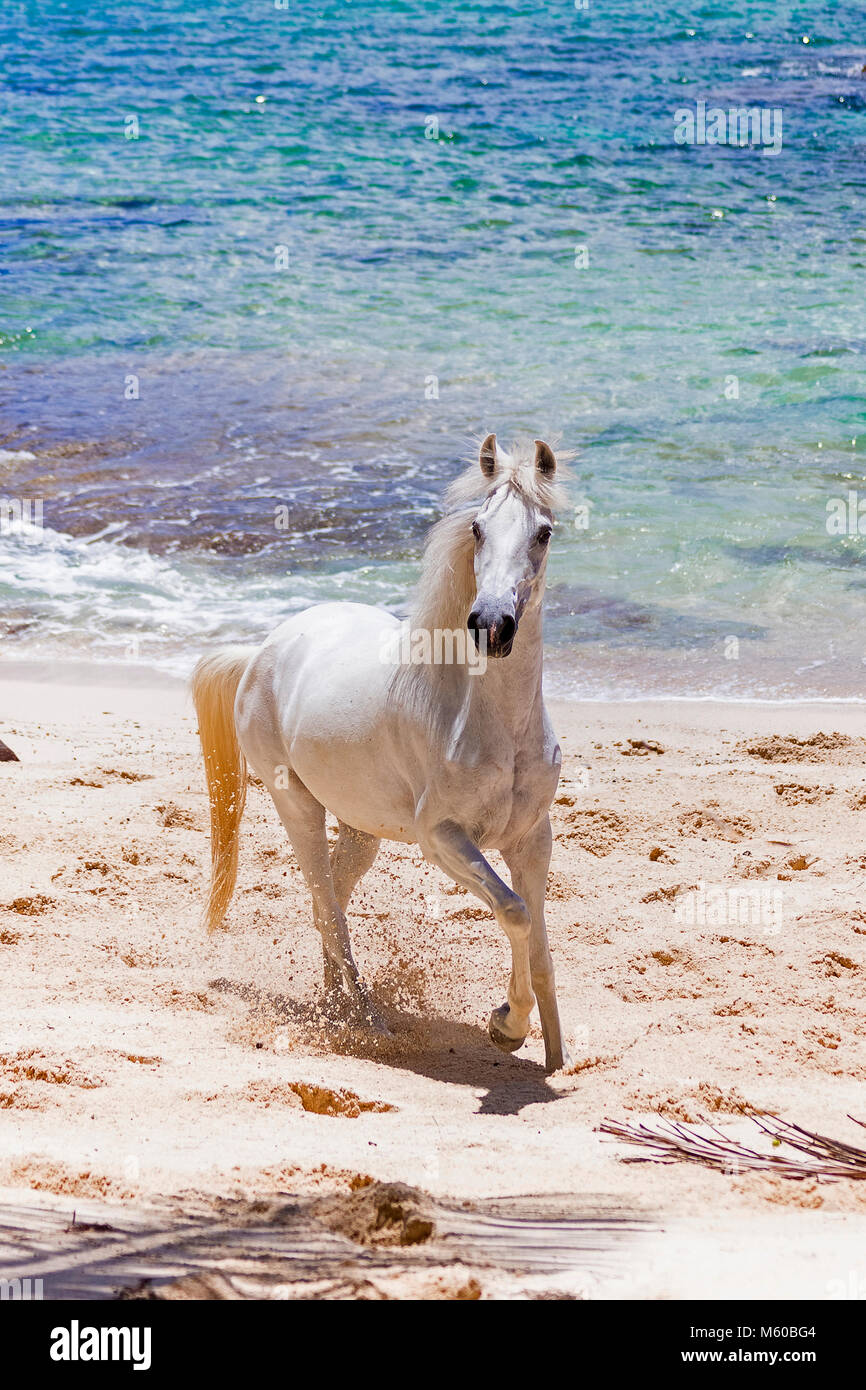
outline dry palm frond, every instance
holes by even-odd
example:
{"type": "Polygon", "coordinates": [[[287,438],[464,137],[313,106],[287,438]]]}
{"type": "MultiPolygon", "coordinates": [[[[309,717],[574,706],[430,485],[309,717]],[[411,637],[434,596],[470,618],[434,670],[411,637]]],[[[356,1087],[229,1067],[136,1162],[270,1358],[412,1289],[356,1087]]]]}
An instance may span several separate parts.
{"type": "MultiPolygon", "coordinates": [[[[794,1179],[817,1178],[866,1178],[866,1149],[827,1137],[766,1113],[750,1112],[749,1117],[777,1146],[782,1144],[808,1157],[764,1152],[723,1133],[718,1127],[707,1122],[708,1134],[682,1123],[661,1120],[657,1130],[646,1125],[607,1120],[599,1127],[600,1131],[647,1150],[646,1154],[626,1156],[624,1162],[656,1161],[661,1162],[690,1161],[729,1173],[752,1171],[770,1172],[794,1179]]],[[[858,1125],[866,1128],[866,1123],[849,1116],[858,1125]]]]}

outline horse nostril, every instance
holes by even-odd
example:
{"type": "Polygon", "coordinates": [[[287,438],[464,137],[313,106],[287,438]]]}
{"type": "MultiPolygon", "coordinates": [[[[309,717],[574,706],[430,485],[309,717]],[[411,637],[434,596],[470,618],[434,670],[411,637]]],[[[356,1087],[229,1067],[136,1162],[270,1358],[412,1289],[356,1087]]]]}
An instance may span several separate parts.
{"type": "Polygon", "coordinates": [[[467,622],[467,626],[469,630],[477,631],[480,627],[480,614],[474,609],[469,615],[467,622]]]}
{"type": "Polygon", "coordinates": [[[497,635],[499,644],[504,647],[512,641],[516,632],[516,623],[513,617],[506,615],[501,619],[497,635]]]}

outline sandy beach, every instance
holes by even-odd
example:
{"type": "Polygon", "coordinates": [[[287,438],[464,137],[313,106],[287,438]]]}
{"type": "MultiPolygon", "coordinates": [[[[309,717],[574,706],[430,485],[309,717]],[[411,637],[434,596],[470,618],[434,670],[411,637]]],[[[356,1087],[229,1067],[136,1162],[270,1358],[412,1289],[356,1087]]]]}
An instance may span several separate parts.
{"type": "MultiPolygon", "coordinates": [[[[866,1184],[623,1161],[630,1149],[597,1131],[604,1119],[705,1121],[755,1140],[745,1105],[862,1145],[866,1057],[863,982],[866,965],[866,715],[856,704],[553,703],[563,754],[547,915],[573,1069],[545,1077],[539,1028],[513,1058],[496,1052],[485,1035],[487,1012],[505,996],[508,946],[489,913],[406,846],[385,845],[349,909],[355,956],[385,1009],[394,1036],[384,1041],[323,1016],[319,943],[303,883],[269,798],[253,785],[242,834],[240,881],[226,931],[207,937],[199,921],[209,853],[207,804],[193,711],[184,686],[135,669],[8,666],[3,671],[0,734],[21,760],[0,764],[0,953],[3,999],[0,1033],[0,1261],[9,1269],[57,1272],[99,1263],[87,1242],[155,1238],[187,1222],[260,1223],[291,1200],[303,1217],[306,1248],[331,1254],[280,1280],[281,1296],[316,1297],[846,1297],[866,1276],[866,1184]],[[345,1252],[378,1249],[363,1202],[396,1182],[417,1190],[408,1200],[435,1214],[415,1254],[380,1254],[359,1273],[345,1252]],[[526,1234],[549,1217],[564,1235],[563,1257],[545,1263],[526,1234]],[[512,1256],[495,1260],[490,1241],[506,1229],[512,1256]],[[603,1234],[594,1245],[576,1239],[593,1221],[603,1234]]],[[[270,1278],[235,1269],[226,1250],[195,1296],[262,1296],[270,1278]]],[[[102,1293],[134,1279],[106,1272],[102,1293]]],[[[175,1262],[173,1277],[191,1279],[192,1259],[175,1262]]]]}

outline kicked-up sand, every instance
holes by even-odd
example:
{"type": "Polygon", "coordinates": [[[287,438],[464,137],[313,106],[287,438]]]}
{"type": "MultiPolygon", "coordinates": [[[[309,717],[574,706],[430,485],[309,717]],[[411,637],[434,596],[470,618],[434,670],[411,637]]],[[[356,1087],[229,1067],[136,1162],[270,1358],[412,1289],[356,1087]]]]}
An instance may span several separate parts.
{"type": "Polygon", "coordinates": [[[393,1035],[385,1040],[323,1011],[320,947],[306,891],[269,797],[251,785],[241,840],[241,872],[226,931],[207,936],[199,918],[209,864],[208,809],[193,710],[183,686],[128,670],[6,667],[0,689],[0,736],[21,758],[0,766],[0,1274],[44,1277],[46,1293],[92,1295],[157,1288],[174,1297],[863,1297],[866,1292],[866,1183],[627,1161],[641,1152],[597,1132],[603,1120],[710,1122],[773,1152],[743,1111],[755,1107],[866,1148],[866,1067],[866,711],[856,704],[554,703],[550,709],[563,747],[563,776],[553,809],[555,844],[548,891],[548,922],[572,1070],[546,1077],[538,1026],[517,1055],[497,1053],[485,1034],[488,1011],[504,999],[510,951],[490,913],[407,846],[384,844],[348,913],[356,959],[386,1011],[393,1035]]]}

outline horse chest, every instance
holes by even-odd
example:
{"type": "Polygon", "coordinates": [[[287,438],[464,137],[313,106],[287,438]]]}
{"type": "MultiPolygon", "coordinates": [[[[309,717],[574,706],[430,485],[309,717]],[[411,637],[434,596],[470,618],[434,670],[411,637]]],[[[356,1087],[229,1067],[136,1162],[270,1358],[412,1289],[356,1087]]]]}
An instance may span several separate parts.
{"type": "Polygon", "coordinates": [[[446,776],[437,791],[440,804],[449,803],[449,814],[470,828],[479,845],[494,846],[519,837],[532,827],[549,804],[556,784],[555,774],[541,763],[529,765],[516,757],[503,757],[501,749],[496,760],[450,765],[446,776]]]}

